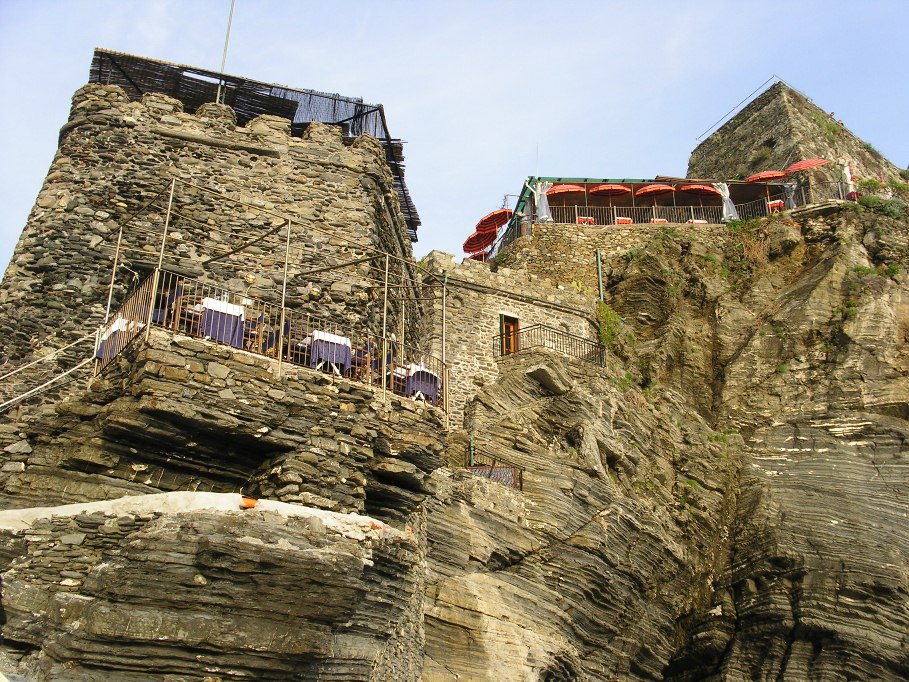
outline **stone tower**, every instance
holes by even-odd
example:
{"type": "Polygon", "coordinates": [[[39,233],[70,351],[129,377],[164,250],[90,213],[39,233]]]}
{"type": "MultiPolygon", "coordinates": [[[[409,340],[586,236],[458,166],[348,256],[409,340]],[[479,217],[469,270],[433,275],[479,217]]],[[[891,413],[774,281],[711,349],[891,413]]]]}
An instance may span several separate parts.
{"type": "Polygon", "coordinates": [[[756,172],[771,169],[780,170],[801,159],[818,157],[831,160],[829,165],[811,171],[811,181],[829,182],[842,180],[842,167],[836,160],[843,159],[851,162],[856,180],[879,177],[882,172],[885,177],[898,177],[898,169],[869,144],[858,138],[830,114],[822,110],[802,94],[780,81],[771,86],[699,145],[690,155],[687,177],[712,177],[732,180],[744,178],[756,172]]]}
{"type": "MultiPolygon", "coordinates": [[[[211,83],[197,78],[197,70],[98,50],[92,70],[92,82],[74,93],[69,121],[61,128],[58,150],[0,286],[0,356],[13,368],[91,333],[104,317],[113,261],[121,229],[120,270],[113,289],[114,309],[133,278],[157,264],[170,184],[176,179],[165,268],[270,301],[281,299],[284,237],[290,223],[290,258],[287,287],[288,304],[374,333],[382,323],[379,296],[384,270],[381,253],[392,254],[391,276],[400,280],[398,291],[406,291],[403,280],[414,280],[411,245],[418,223],[400,172],[400,144],[387,138],[380,142],[350,121],[337,125],[293,120],[294,108],[319,97],[373,117],[382,110],[346,98],[228,79],[224,100],[235,106],[214,103],[211,83]],[[176,96],[146,90],[140,78],[151,71],[161,77],[148,83],[176,96]],[[125,90],[109,75],[135,68],[125,90]],[[284,93],[285,97],[261,95],[262,91],[284,93]],[[263,235],[270,235],[271,242],[255,243],[263,235]]],[[[397,329],[403,304],[392,303],[388,323],[397,329]]],[[[411,300],[408,325],[419,316],[411,300]]]]}

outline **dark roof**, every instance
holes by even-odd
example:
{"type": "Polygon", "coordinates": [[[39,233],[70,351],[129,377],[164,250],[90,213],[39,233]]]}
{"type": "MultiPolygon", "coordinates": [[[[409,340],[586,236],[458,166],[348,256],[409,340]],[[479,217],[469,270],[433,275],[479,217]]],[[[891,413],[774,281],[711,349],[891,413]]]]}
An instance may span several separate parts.
{"type": "Polygon", "coordinates": [[[295,89],[182,65],[96,48],[92,62],[89,81],[93,83],[117,84],[133,99],[140,99],[146,92],[162,93],[180,100],[186,111],[192,113],[203,103],[215,101],[219,83],[222,87],[223,102],[235,110],[238,124],[243,125],[257,116],[267,114],[290,118],[292,135],[300,136],[310,122],[315,121],[342,126],[344,137],[351,139],[367,132],[377,138],[386,150],[386,158],[391,171],[410,239],[416,241],[420,219],[404,181],[404,165],[403,142],[390,136],[382,105],[367,104],[361,99],[309,90],[295,89]]]}

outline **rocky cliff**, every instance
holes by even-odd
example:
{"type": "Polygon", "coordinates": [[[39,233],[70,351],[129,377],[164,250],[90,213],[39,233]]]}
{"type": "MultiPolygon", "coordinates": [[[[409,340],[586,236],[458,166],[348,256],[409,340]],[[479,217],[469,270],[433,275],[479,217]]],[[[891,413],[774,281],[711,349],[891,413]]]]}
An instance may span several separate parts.
{"type": "MultiPolygon", "coordinates": [[[[909,223],[857,207],[834,204],[730,227],[709,237],[686,226],[668,226],[606,262],[608,306],[600,315],[609,351],[605,368],[547,350],[528,351],[503,359],[498,377],[480,388],[466,409],[465,429],[445,434],[440,422],[398,405],[393,414],[370,413],[369,399],[318,381],[293,403],[347,402],[374,436],[300,439],[289,426],[314,418],[302,407],[285,416],[260,415],[239,429],[254,432],[269,419],[284,422],[267,437],[298,488],[281,490],[260,477],[257,490],[279,492],[300,511],[287,518],[266,508],[242,511],[183,501],[183,507],[22,510],[0,512],[4,541],[3,607],[7,670],[29,671],[37,679],[139,679],[151,667],[157,679],[648,680],[900,680],[909,675],[909,536],[906,532],[909,436],[909,223]],[[309,509],[313,472],[292,462],[320,462],[333,438],[360,453],[361,494],[342,476],[322,479],[324,506],[356,514],[309,509]],[[470,439],[479,454],[508,459],[525,468],[522,490],[474,476],[461,469],[470,439]]],[[[94,410],[58,408],[60,418],[93,429],[128,418],[192,420],[211,459],[218,442],[213,403],[194,416],[180,415],[180,396],[166,395],[165,363],[148,356],[133,396],[158,393],[164,412],[134,398],[94,410]]],[[[30,467],[73,450],[64,429],[50,434],[42,421],[12,446],[5,469],[19,481],[6,494],[26,499],[30,467]]],[[[115,452],[125,462],[141,463],[149,442],[122,449],[126,431],[108,427],[91,440],[96,453],[115,452]]],[[[233,371],[232,393],[249,401],[260,378],[247,378],[225,358],[211,358],[233,371]]],[[[160,359],[206,349],[168,349],[159,342],[160,359]]],[[[117,487],[132,486],[108,464],[117,487]]],[[[197,399],[225,389],[199,386],[197,399]]],[[[243,424],[246,412],[240,402],[232,418],[243,424]]]]}

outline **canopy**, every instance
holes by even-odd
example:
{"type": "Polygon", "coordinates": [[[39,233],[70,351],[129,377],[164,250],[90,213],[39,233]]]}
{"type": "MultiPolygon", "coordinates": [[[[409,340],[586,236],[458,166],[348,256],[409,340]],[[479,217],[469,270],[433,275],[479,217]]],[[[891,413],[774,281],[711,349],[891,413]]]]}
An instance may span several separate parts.
{"type": "Polygon", "coordinates": [[[631,193],[631,188],[625,185],[608,183],[595,186],[589,190],[590,195],[612,196],[631,193]]]}
{"type": "Polygon", "coordinates": [[[703,196],[721,196],[721,193],[717,189],[710,185],[698,184],[691,184],[687,185],[682,185],[678,190],[685,192],[703,196]]]}
{"type": "Polygon", "coordinates": [[[476,253],[470,255],[469,258],[470,259],[482,262],[485,262],[487,259],[489,254],[486,250],[476,253]]]}
{"type": "Polygon", "coordinates": [[[671,185],[659,183],[655,183],[640,188],[635,192],[635,196],[662,194],[676,191],[671,185]]]}
{"type": "Polygon", "coordinates": [[[496,236],[495,232],[487,232],[485,233],[475,232],[464,242],[463,247],[465,253],[470,254],[478,253],[487,249],[495,240],[496,236]]]}
{"type": "Polygon", "coordinates": [[[787,173],[794,173],[818,167],[823,166],[829,163],[829,160],[818,158],[811,158],[796,162],[789,166],[786,170],[787,173]]]}
{"type": "Polygon", "coordinates": [[[477,224],[475,229],[477,233],[495,232],[498,228],[507,223],[511,217],[512,213],[511,209],[504,208],[493,212],[482,218],[477,224]]]}
{"type": "Polygon", "coordinates": [[[749,183],[758,182],[766,182],[774,180],[779,180],[787,177],[789,171],[768,170],[759,172],[748,177],[745,181],[749,183]]]}
{"type": "Polygon", "coordinates": [[[578,193],[585,193],[585,188],[579,185],[571,184],[557,184],[546,191],[546,196],[554,196],[559,194],[578,193]]]}

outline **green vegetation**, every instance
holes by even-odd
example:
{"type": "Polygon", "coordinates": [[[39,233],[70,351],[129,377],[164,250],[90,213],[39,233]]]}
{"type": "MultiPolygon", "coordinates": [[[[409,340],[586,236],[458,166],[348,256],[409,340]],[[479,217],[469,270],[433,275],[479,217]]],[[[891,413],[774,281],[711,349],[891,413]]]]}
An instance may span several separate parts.
{"type": "Polygon", "coordinates": [[[825,137],[828,143],[834,143],[841,130],[841,126],[836,121],[831,118],[820,115],[822,114],[813,113],[812,118],[821,130],[825,137]]]}
{"type": "Polygon", "coordinates": [[[787,363],[784,362],[777,365],[775,370],[777,374],[784,374],[788,372],[788,367],[787,363]]]}
{"type": "Polygon", "coordinates": [[[642,253],[643,249],[640,247],[631,247],[624,255],[625,260],[629,263],[633,261],[642,253]]]}
{"type": "Polygon", "coordinates": [[[873,155],[880,157],[881,155],[879,151],[872,145],[868,142],[862,142],[862,148],[873,155]]]}
{"type": "Polygon", "coordinates": [[[887,187],[892,190],[895,194],[903,196],[905,198],[909,197],[909,183],[904,182],[892,177],[887,181],[887,187]]]}
{"type": "Polygon", "coordinates": [[[618,337],[619,330],[623,323],[622,317],[603,301],[598,301],[596,305],[596,310],[595,314],[598,325],[598,339],[608,350],[613,351],[618,337]]]}
{"type": "Polygon", "coordinates": [[[900,274],[900,270],[898,266],[894,265],[886,265],[886,264],[882,266],[881,273],[883,276],[890,277],[894,278],[900,274]]]}
{"type": "Polygon", "coordinates": [[[876,178],[866,178],[859,181],[858,186],[864,191],[862,192],[873,193],[879,191],[883,188],[883,184],[876,178]]]}
{"type": "Polygon", "coordinates": [[[908,182],[909,182],[909,169],[903,169],[899,171],[899,176],[908,182]]]}
{"type": "Polygon", "coordinates": [[[905,200],[898,198],[884,199],[886,198],[876,195],[869,195],[860,197],[859,204],[876,212],[895,219],[906,219],[909,214],[909,205],[905,200]]]}

